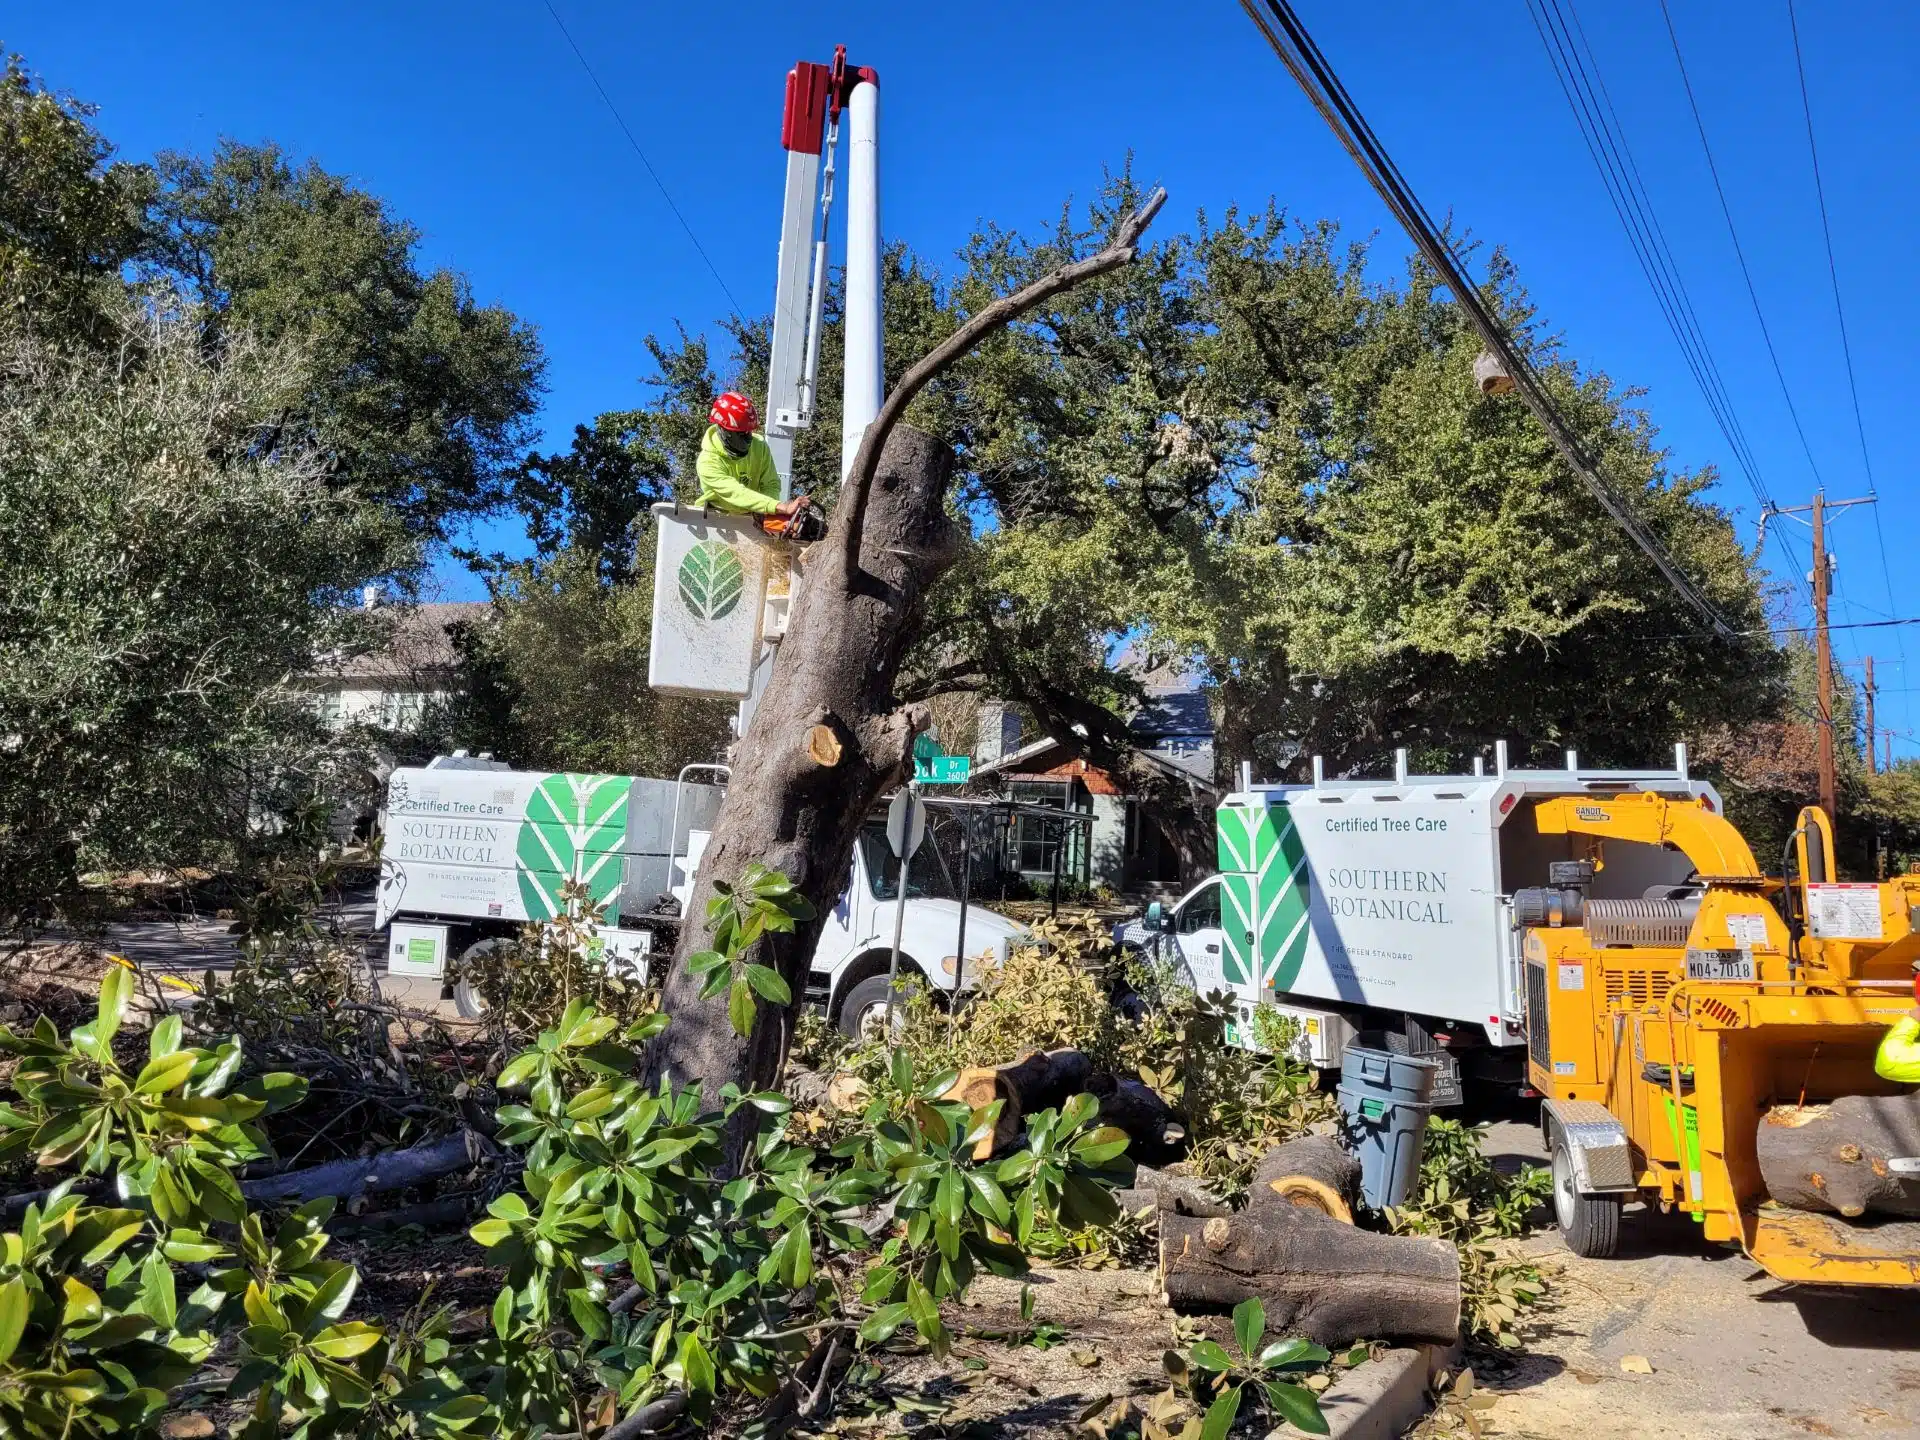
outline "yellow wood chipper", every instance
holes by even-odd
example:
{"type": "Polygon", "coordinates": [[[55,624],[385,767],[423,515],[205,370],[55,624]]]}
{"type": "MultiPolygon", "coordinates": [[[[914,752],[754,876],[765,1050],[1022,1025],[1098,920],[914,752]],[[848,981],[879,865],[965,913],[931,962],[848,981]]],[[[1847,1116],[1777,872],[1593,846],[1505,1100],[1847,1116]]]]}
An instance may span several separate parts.
{"type": "Polygon", "coordinates": [[[1709,1239],[1736,1244],[1771,1275],[1786,1281],[1878,1285],[1920,1285],[1920,1106],[1874,1099],[1903,1091],[1875,1075],[1875,1049],[1890,1025],[1913,1008],[1920,874],[1866,885],[1836,883],[1831,826],[1819,808],[1803,810],[1777,877],[1766,876],[1740,832],[1705,801],[1627,792],[1544,800],[1533,817],[1544,842],[1565,837],[1567,859],[1552,865],[1551,884],[1515,893],[1515,922],[1523,931],[1530,1077],[1544,1096],[1543,1121],[1552,1155],[1557,1216],[1571,1249],[1589,1257],[1615,1253],[1624,1201],[1634,1198],[1693,1215],[1709,1239]],[[1640,845],[1679,851],[1694,866],[1691,880],[1632,899],[1599,899],[1590,893],[1609,852],[1640,845]],[[1848,1105],[1894,1121],[1868,1134],[1830,1134],[1848,1105]]]}

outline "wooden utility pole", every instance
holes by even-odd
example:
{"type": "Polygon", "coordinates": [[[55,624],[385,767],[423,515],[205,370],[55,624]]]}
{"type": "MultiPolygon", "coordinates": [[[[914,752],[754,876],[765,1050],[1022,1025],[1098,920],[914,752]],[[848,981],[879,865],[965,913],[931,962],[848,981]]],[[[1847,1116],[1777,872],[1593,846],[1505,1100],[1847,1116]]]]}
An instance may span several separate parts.
{"type": "Polygon", "coordinates": [[[1884,767],[1887,772],[1891,773],[1894,767],[1892,752],[1892,745],[1893,731],[1889,728],[1884,734],[1884,767]]]}
{"type": "MultiPolygon", "coordinates": [[[[1836,818],[1837,801],[1832,662],[1829,623],[1832,569],[1826,541],[1826,522],[1830,512],[1876,502],[1874,495],[1830,502],[1819,491],[1810,505],[1789,507],[1770,506],[1766,514],[1783,516],[1809,513],[1813,555],[1812,584],[1818,695],[1818,802],[1831,820],[1836,818]]],[[[1870,718],[1867,739],[1870,765],[1873,740],[1870,718]]],[[[1869,693],[1871,697],[1871,664],[1869,660],[1869,693]]]]}
{"type": "Polygon", "coordinates": [[[1875,695],[1876,691],[1874,658],[1870,655],[1865,658],[1865,678],[1864,685],[1866,752],[1870,773],[1876,773],[1878,768],[1874,741],[1876,733],[1875,695]]]}
{"type": "Polygon", "coordinates": [[[1815,626],[1818,699],[1818,779],[1819,803],[1831,822],[1837,814],[1836,783],[1829,615],[1830,569],[1825,547],[1825,509],[1824,492],[1817,492],[1812,503],[1813,599],[1815,626]]]}

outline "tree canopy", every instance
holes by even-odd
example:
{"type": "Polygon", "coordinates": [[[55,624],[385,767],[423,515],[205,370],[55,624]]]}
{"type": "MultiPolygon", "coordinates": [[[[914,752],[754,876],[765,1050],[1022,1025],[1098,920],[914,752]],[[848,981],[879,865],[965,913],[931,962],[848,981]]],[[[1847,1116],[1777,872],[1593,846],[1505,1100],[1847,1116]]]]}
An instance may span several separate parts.
{"type": "Polygon", "coordinates": [[[81,868],[227,862],[273,828],[267,817],[306,802],[341,757],[298,682],[347,650],[378,643],[378,626],[348,604],[369,581],[412,589],[439,541],[506,501],[526,447],[543,361],[534,331],[504,308],[480,303],[460,275],[419,265],[417,231],[361,188],[272,146],[224,143],[212,158],[166,155],[151,167],[120,162],[86,104],[45,88],[16,57],[0,79],[0,571],[0,918],[71,887],[81,868]]]}

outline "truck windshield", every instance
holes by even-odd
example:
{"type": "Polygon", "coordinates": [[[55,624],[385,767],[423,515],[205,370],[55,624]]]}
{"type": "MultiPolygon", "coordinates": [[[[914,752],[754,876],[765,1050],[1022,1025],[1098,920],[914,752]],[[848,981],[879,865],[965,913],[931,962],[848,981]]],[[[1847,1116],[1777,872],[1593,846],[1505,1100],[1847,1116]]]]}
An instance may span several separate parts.
{"type": "MultiPolygon", "coordinates": [[[[891,852],[883,823],[869,823],[860,832],[861,855],[874,898],[886,901],[897,898],[896,887],[899,863],[891,852]]],[[[908,898],[955,898],[946,863],[938,848],[934,835],[930,831],[909,865],[908,898]]]]}

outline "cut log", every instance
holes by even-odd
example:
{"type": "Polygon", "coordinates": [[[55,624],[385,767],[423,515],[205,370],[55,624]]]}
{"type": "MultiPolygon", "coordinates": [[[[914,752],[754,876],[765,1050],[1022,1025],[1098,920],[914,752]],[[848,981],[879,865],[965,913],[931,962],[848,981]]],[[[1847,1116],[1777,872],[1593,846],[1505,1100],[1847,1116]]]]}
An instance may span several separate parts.
{"type": "Polygon", "coordinates": [[[1086,1087],[1100,1102],[1100,1123],[1123,1130],[1129,1137],[1129,1155],[1140,1164],[1167,1164],[1183,1153],[1188,1133],[1183,1119],[1155,1091],[1137,1079],[1102,1072],[1093,1076],[1086,1087]]]}
{"type": "Polygon", "coordinates": [[[1195,1179],[1140,1165],[1136,1171],[1134,1186],[1114,1191],[1116,1201],[1126,1213],[1135,1213],[1147,1206],[1185,1216],[1202,1218],[1223,1217],[1233,1213],[1231,1206],[1195,1179]]]}
{"type": "Polygon", "coordinates": [[[1263,1302],[1269,1327],[1277,1333],[1302,1333],[1330,1347],[1362,1339],[1394,1338],[1450,1344],[1458,1338],[1461,1298],[1459,1255],[1451,1242],[1427,1237],[1385,1235],[1353,1227],[1310,1209],[1274,1203],[1228,1217],[1191,1218],[1164,1211],[1160,1215],[1161,1286],[1175,1309],[1224,1310],[1255,1296],[1263,1302]]]}
{"type": "Polygon", "coordinates": [[[1248,1208],[1284,1204],[1308,1208],[1350,1224],[1360,1195],[1361,1167],[1357,1159],[1347,1152],[1336,1138],[1328,1136],[1306,1136],[1281,1144],[1262,1158],[1250,1188],[1248,1208]]]}
{"type": "Polygon", "coordinates": [[[1023,1116],[1051,1108],[1060,1108],[1070,1097],[1087,1089],[1094,1073],[1091,1059],[1083,1051],[1070,1049],[1047,1052],[1034,1051],[1009,1065],[994,1067],[969,1067],[961,1071],[942,1098],[963,1101],[977,1110],[997,1099],[1003,1102],[993,1135],[978,1142],[973,1158],[984,1160],[997,1150],[1011,1145],[1022,1130],[1023,1116]]]}
{"type": "Polygon", "coordinates": [[[996,1100],[1003,1102],[993,1135],[976,1144],[974,1158],[983,1160],[1016,1142],[1026,1117],[1047,1109],[1060,1109],[1076,1094],[1091,1093],[1099,1101],[1099,1122],[1122,1130],[1130,1137],[1129,1156],[1142,1163],[1164,1164],[1178,1157],[1186,1140],[1185,1122],[1158,1094],[1136,1079],[1096,1070],[1090,1057],[1078,1049],[1030,1052],[1009,1066],[969,1067],[961,1071],[942,1097],[980,1108],[996,1100]]]}
{"type": "Polygon", "coordinates": [[[492,1145],[473,1131],[464,1130],[419,1145],[363,1158],[338,1161],[242,1183],[242,1193],[249,1202],[303,1202],[325,1196],[349,1198],[355,1195],[389,1191],[427,1182],[480,1163],[495,1151],[492,1145]]]}
{"type": "Polygon", "coordinates": [[[1792,1208],[1858,1217],[1868,1213],[1920,1218],[1920,1173],[1910,1173],[1896,1161],[1920,1165],[1920,1092],[1896,1096],[1847,1096],[1820,1107],[1776,1109],[1761,1120],[1756,1137],[1757,1161],[1771,1199],[1792,1208]]]}

